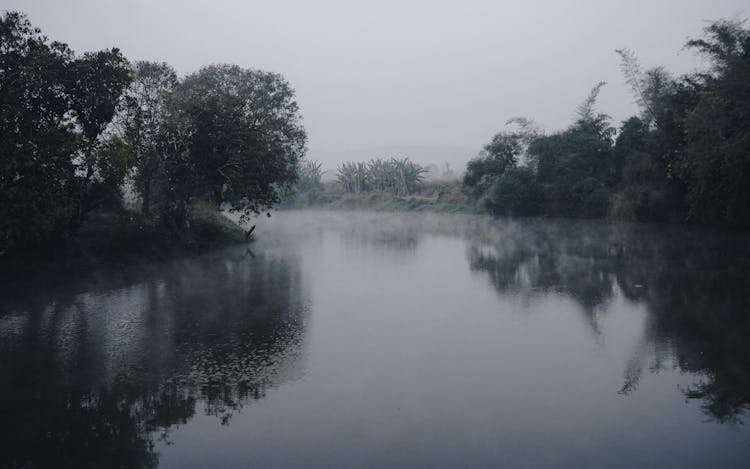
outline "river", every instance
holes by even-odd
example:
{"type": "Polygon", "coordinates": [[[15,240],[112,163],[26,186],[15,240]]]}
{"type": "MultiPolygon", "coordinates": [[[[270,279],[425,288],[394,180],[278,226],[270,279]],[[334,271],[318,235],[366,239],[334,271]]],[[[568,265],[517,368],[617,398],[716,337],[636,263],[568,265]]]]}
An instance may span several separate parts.
{"type": "Polygon", "coordinates": [[[545,219],[494,219],[482,216],[289,211],[258,222],[256,242],[162,262],[108,268],[82,275],[41,274],[34,278],[4,278],[0,296],[0,467],[158,467],[162,468],[245,467],[535,467],[605,468],[660,467],[745,467],[750,459],[750,434],[744,424],[750,399],[750,251],[745,234],[682,227],[545,219]]]}

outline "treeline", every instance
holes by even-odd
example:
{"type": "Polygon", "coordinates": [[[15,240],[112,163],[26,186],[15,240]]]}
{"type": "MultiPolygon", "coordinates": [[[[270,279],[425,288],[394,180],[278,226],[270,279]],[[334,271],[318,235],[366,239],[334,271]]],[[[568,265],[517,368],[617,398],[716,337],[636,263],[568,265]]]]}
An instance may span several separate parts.
{"type": "Polygon", "coordinates": [[[296,185],[288,194],[281,207],[301,209],[315,207],[333,209],[390,211],[417,211],[462,212],[477,213],[476,207],[461,190],[460,180],[450,171],[446,171],[442,179],[425,177],[431,171],[407,158],[376,158],[366,162],[345,162],[339,165],[334,178],[323,182],[322,163],[311,160],[304,160],[300,165],[299,177],[296,185]]]}
{"type": "Polygon", "coordinates": [[[153,62],[129,62],[117,48],[77,55],[66,44],[50,40],[21,13],[8,11],[0,19],[0,254],[15,247],[31,246],[50,239],[58,239],[73,234],[95,207],[121,207],[125,185],[136,195],[142,217],[181,233],[190,227],[190,207],[197,198],[208,201],[218,207],[223,204],[246,215],[262,212],[279,201],[286,189],[296,182],[299,162],[305,151],[306,136],[292,88],[281,75],[229,65],[211,65],[180,79],[170,64],[153,62]]]}
{"type": "Polygon", "coordinates": [[[747,227],[750,223],[750,31],[739,21],[720,20],[705,28],[703,38],[688,40],[686,47],[706,57],[710,69],[674,78],[662,66],[643,71],[631,51],[619,49],[623,72],[641,110],[640,114],[630,117],[616,129],[607,115],[596,111],[595,104],[603,83],[598,84],[577,110],[575,121],[565,130],[549,134],[543,132],[527,119],[511,119],[519,130],[497,134],[480,155],[468,163],[463,182],[464,190],[487,210],[497,214],[531,215],[540,214],[573,217],[612,217],[636,220],[686,222],[747,227]]]}

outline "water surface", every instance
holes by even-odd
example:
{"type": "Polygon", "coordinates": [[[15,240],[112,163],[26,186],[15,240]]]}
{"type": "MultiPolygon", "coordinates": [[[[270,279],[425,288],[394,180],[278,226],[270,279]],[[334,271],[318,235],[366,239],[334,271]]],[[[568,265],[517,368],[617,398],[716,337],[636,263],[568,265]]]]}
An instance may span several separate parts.
{"type": "Polygon", "coordinates": [[[111,268],[85,275],[42,274],[33,279],[3,278],[0,295],[0,467],[597,467],[745,467],[750,458],[750,435],[744,425],[750,400],[750,352],[745,342],[750,332],[750,254],[743,235],[674,227],[557,220],[508,220],[469,216],[327,212],[282,212],[258,225],[255,243],[155,264],[111,268]]]}

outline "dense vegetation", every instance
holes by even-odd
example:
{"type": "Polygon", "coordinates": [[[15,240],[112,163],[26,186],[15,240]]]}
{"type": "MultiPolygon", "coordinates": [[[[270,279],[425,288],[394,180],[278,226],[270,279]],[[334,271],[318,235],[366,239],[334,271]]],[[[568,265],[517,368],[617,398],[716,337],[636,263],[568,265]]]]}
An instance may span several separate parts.
{"type": "Polygon", "coordinates": [[[92,211],[99,208],[122,209],[124,194],[134,195],[141,212],[137,223],[155,225],[180,237],[190,237],[192,208],[199,199],[242,212],[243,216],[260,213],[279,201],[285,189],[296,181],[298,164],[305,150],[306,137],[292,88],[281,75],[229,65],[210,65],[181,79],[167,63],[129,62],[117,48],[77,56],[66,44],[50,40],[21,13],[9,12],[0,18],[0,249],[0,254],[15,248],[36,246],[45,241],[64,238],[76,233],[92,211]]]}
{"type": "Polygon", "coordinates": [[[412,161],[408,158],[376,158],[366,162],[344,162],[338,166],[335,180],[323,181],[324,172],[321,162],[306,160],[301,163],[298,182],[288,194],[286,201],[281,205],[285,208],[299,208],[320,207],[338,209],[367,209],[391,211],[477,212],[476,207],[462,191],[460,181],[449,168],[441,175],[412,161]]]}
{"type": "Polygon", "coordinates": [[[138,222],[182,236],[190,238],[192,208],[197,200],[242,212],[244,217],[265,211],[296,191],[304,206],[318,204],[360,208],[369,205],[397,209],[445,208],[452,211],[480,208],[494,214],[616,218],[739,226],[750,225],[750,32],[742,22],[721,20],[706,27],[703,38],[688,40],[686,47],[706,57],[709,68],[676,78],[660,67],[643,71],[631,50],[619,50],[623,72],[641,111],[615,127],[607,115],[596,110],[597,97],[604,83],[598,83],[577,110],[574,122],[564,130],[547,134],[525,118],[510,119],[517,129],[496,134],[479,155],[467,164],[460,191],[456,182],[425,182],[425,168],[403,157],[341,164],[334,184],[323,183],[321,163],[301,161],[307,140],[292,88],[281,75],[229,65],[210,65],[181,79],[167,63],[128,61],[117,48],[76,55],[66,44],[49,40],[21,14],[9,11],[0,21],[0,254],[77,234],[92,212],[102,208],[122,210],[126,198],[138,206],[138,222]]]}
{"type": "Polygon", "coordinates": [[[619,50],[623,71],[641,109],[641,113],[626,120],[617,130],[608,116],[595,110],[597,96],[604,83],[597,84],[587,99],[579,106],[574,122],[565,130],[546,135],[526,119],[513,119],[519,130],[497,134],[479,156],[468,164],[463,183],[466,193],[491,213],[526,215],[542,214],[572,217],[613,217],[637,220],[687,222],[747,227],[750,223],[750,31],[737,21],[718,21],[707,27],[703,38],[688,41],[686,46],[707,58],[711,69],[673,78],[661,67],[642,71],[633,53],[627,50],[619,50]]]}
{"type": "Polygon", "coordinates": [[[516,130],[497,133],[477,157],[468,162],[458,191],[456,179],[438,182],[422,180],[426,169],[406,159],[376,159],[369,162],[347,162],[339,166],[335,183],[322,183],[321,163],[311,162],[304,184],[298,185],[295,206],[319,205],[336,208],[371,208],[391,210],[417,210],[482,211],[503,215],[542,215],[583,218],[610,217],[638,221],[681,222],[743,227],[750,225],[750,32],[742,22],[722,20],[705,27],[704,38],[689,40],[685,46],[707,58],[708,70],[673,78],[662,66],[643,71],[631,50],[616,50],[622,61],[622,70],[641,112],[627,119],[616,129],[609,116],[596,110],[597,98],[605,82],[598,83],[576,110],[575,119],[567,129],[545,134],[532,120],[517,117],[508,121],[516,130]]]}
{"type": "Polygon", "coordinates": [[[422,174],[426,171],[421,166],[412,162],[407,158],[401,159],[392,158],[388,159],[373,159],[366,163],[344,163],[338,167],[337,179],[345,192],[354,193],[373,191],[386,191],[401,196],[407,196],[414,193],[423,179],[422,174]]]}

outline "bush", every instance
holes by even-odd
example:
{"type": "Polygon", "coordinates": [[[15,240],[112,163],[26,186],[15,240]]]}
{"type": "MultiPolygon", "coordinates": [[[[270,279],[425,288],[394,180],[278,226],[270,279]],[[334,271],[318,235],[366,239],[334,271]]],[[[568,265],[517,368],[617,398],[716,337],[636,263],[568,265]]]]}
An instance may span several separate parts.
{"type": "Polygon", "coordinates": [[[543,191],[536,179],[534,172],[528,167],[514,167],[509,169],[494,181],[482,200],[482,207],[494,214],[513,215],[534,215],[540,212],[543,200],[543,191]]]}
{"type": "Polygon", "coordinates": [[[595,218],[604,217],[608,213],[610,192],[602,182],[595,178],[589,177],[581,180],[575,180],[571,178],[546,187],[545,200],[551,201],[545,212],[553,215],[583,218],[595,218]]]}
{"type": "Polygon", "coordinates": [[[637,186],[630,186],[613,196],[610,211],[610,216],[614,218],[639,221],[664,221],[668,218],[669,206],[667,199],[663,191],[647,185],[639,185],[637,186]]]}

